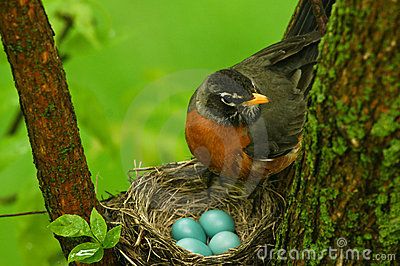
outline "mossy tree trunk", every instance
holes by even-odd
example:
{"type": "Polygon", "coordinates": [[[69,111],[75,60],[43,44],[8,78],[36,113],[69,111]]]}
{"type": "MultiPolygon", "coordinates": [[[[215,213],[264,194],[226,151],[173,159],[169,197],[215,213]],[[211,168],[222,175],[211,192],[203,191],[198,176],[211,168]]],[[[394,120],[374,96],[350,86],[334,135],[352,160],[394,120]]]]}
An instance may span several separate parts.
{"type": "Polygon", "coordinates": [[[314,264],[359,264],[366,263],[347,253],[348,249],[363,251],[369,249],[367,258],[374,259],[374,254],[399,254],[400,240],[400,66],[400,2],[393,0],[376,0],[352,1],[338,0],[330,19],[327,33],[320,45],[321,55],[318,65],[317,76],[311,93],[308,120],[305,131],[303,144],[304,154],[297,164],[297,170],[288,193],[288,206],[279,230],[275,250],[284,249],[286,253],[281,252],[275,253],[275,259],[280,254],[283,260],[272,260],[276,264],[302,264],[310,262],[314,264]],[[325,251],[324,255],[312,260],[292,260],[296,255],[294,251],[291,257],[289,253],[292,249],[300,251],[312,248],[317,254],[330,248],[338,250],[336,259],[325,251]]]}
{"type": "MultiPolygon", "coordinates": [[[[53,40],[53,33],[40,0],[0,0],[0,31],[5,50],[10,64],[19,96],[21,108],[26,123],[40,187],[42,191],[46,207],[51,221],[64,214],[77,214],[89,220],[92,208],[99,205],[95,193],[80,138],[75,115],[67,85],[64,70],[53,40]]],[[[76,240],[59,237],[58,239],[66,256],[72,248],[83,239],[76,240]]],[[[113,265],[116,261],[112,253],[107,251],[102,263],[104,265],[113,265]]]]}

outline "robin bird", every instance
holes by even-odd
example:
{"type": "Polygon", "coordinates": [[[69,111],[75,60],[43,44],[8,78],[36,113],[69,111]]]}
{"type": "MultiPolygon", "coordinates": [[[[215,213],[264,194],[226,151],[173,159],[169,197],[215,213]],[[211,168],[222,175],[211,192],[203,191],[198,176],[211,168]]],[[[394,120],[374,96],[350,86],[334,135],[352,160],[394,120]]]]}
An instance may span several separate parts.
{"type": "MultiPolygon", "coordinates": [[[[305,122],[307,101],[307,95],[314,76],[313,68],[318,55],[318,44],[322,34],[317,29],[317,21],[313,16],[310,3],[305,3],[299,17],[300,21],[295,21],[291,31],[287,33],[285,39],[262,50],[234,66],[216,72],[208,76],[203,83],[199,86],[190,99],[186,121],[185,134],[188,146],[193,155],[211,171],[222,176],[246,179],[250,177],[265,177],[283,170],[296,160],[299,153],[303,127],[305,122]]],[[[328,15],[334,1],[325,1],[322,5],[328,15]]]]}

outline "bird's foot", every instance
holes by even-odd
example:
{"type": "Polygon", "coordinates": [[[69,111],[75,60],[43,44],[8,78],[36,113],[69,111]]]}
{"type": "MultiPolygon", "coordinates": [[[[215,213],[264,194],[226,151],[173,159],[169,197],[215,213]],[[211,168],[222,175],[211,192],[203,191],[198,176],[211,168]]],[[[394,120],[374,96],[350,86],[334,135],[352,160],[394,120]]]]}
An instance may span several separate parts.
{"type": "Polygon", "coordinates": [[[209,198],[211,197],[212,185],[212,184],[214,180],[214,173],[208,169],[208,168],[201,164],[196,164],[194,167],[197,174],[202,180],[204,180],[205,185],[206,185],[208,199],[209,198]]]}

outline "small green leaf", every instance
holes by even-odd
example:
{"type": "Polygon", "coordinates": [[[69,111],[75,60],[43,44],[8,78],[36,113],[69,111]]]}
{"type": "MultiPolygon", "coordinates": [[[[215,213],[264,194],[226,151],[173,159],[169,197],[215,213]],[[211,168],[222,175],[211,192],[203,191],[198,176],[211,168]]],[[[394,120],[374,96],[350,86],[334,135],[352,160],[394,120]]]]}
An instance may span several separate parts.
{"type": "Polygon", "coordinates": [[[85,243],[79,244],[79,245],[72,249],[68,256],[68,263],[75,261],[82,261],[91,257],[95,255],[99,249],[102,249],[100,243],[87,242],[85,243]]]}
{"type": "Polygon", "coordinates": [[[105,239],[103,243],[103,247],[106,248],[111,248],[115,246],[119,241],[121,232],[121,225],[118,225],[107,232],[105,239]]]}
{"type": "Polygon", "coordinates": [[[66,237],[92,236],[89,225],[88,224],[84,219],[77,215],[74,215],[66,214],[57,218],[57,219],[50,223],[48,227],[52,232],[58,235],[66,237]]]}
{"type": "Polygon", "coordinates": [[[100,243],[103,243],[106,236],[107,230],[107,225],[104,219],[98,212],[95,208],[93,208],[90,218],[90,227],[92,232],[97,239],[100,243]]]}
{"type": "Polygon", "coordinates": [[[81,260],[82,263],[91,264],[89,263],[94,263],[100,261],[103,257],[104,253],[104,249],[101,247],[100,247],[93,256],[90,257],[85,259],[81,260]]]}

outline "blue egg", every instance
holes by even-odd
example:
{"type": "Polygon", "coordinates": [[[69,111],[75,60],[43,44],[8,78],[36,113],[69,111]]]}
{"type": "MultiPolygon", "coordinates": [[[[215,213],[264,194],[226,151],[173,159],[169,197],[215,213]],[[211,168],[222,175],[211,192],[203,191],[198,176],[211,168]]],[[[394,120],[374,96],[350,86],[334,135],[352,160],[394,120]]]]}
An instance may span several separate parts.
{"type": "Polygon", "coordinates": [[[176,241],[186,238],[194,238],[199,240],[203,242],[204,244],[206,241],[206,235],[201,225],[197,222],[191,218],[181,218],[174,223],[172,227],[172,236],[176,241]]]}
{"type": "Polygon", "coordinates": [[[212,252],[210,248],[204,243],[197,239],[191,238],[184,238],[180,240],[175,244],[193,253],[199,254],[204,256],[208,256],[212,255],[212,252]]]}
{"type": "Polygon", "coordinates": [[[234,233],[229,231],[224,231],[217,233],[210,241],[208,246],[215,255],[221,254],[227,252],[229,249],[234,248],[240,245],[240,240],[238,236],[234,233]]]}
{"type": "Polygon", "coordinates": [[[206,233],[209,237],[213,237],[216,234],[222,231],[229,231],[233,232],[235,231],[235,227],[233,218],[227,213],[225,211],[219,210],[208,210],[202,214],[199,220],[200,223],[206,233]]]}

